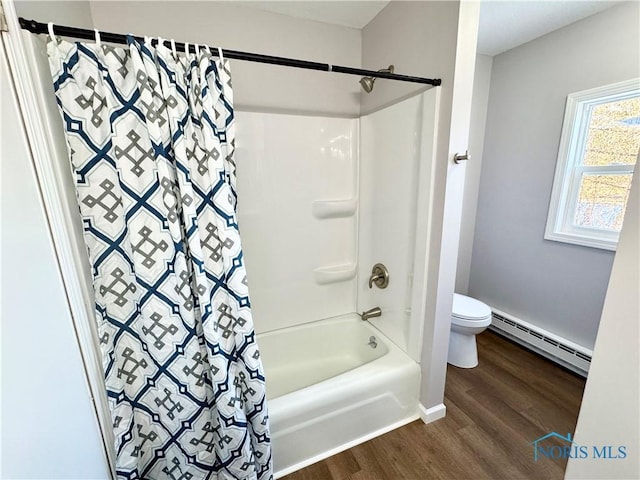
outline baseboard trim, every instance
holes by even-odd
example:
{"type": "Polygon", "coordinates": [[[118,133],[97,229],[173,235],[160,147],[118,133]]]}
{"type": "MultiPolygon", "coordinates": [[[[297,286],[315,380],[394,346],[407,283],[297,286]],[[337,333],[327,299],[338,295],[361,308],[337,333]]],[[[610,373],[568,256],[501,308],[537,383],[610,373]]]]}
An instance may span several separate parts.
{"type": "Polygon", "coordinates": [[[423,417],[420,409],[420,415],[415,414],[381,429],[380,429],[334,448],[289,467],[276,472],[274,475],[274,479],[279,479],[289,474],[342,452],[360,444],[396,429],[423,417]]]}
{"type": "Polygon", "coordinates": [[[435,421],[445,417],[446,413],[446,406],[442,403],[435,406],[428,408],[425,407],[421,404],[418,405],[420,418],[425,424],[428,424],[435,421]]]}
{"type": "Polygon", "coordinates": [[[566,338],[560,336],[505,312],[492,308],[492,322],[489,329],[528,349],[581,376],[586,377],[589,369],[593,351],[566,338]]]}

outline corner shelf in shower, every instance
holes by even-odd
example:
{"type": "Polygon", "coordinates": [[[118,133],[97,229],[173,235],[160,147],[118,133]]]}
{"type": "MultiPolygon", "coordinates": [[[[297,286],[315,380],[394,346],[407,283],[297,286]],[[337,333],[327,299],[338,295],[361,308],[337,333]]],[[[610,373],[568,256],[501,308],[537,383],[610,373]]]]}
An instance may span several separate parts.
{"type": "Polygon", "coordinates": [[[312,211],[315,218],[322,219],[350,217],[356,213],[357,207],[357,199],[353,198],[354,199],[342,200],[318,200],[313,202],[312,207],[312,211]]]}
{"type": "Polygon", "coordinates": [[[337,265],[321,267],[314,269],[314,279],[317,284],[322,285],[347,281],[355,278],[357,267],[357,263],[350,263],[352,264],[337,265]]]}

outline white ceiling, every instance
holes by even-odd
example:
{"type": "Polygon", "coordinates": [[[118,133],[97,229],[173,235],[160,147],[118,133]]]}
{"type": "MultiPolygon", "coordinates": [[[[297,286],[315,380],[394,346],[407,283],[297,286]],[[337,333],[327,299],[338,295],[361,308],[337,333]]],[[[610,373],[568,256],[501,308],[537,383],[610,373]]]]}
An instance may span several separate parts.
{"type": "Polygon", "coordinates": [[[282,1],[266,1],[242,1],[244,6],[300,18],[305,18],[327,23],[361,29],[366,26],[390,1],[353,1],[331,0],[320,1],[314,0],[282,1]]]}
{"type": "MultiPolygon", "coordinates": [[[[596,1],[586,0],[543,1],[539,0],[482,0],[478,40],[478,53],[492,56],[503,52],[610,7],[621,2],[613,0],[596,1]]],[[[244,6],[300,18],[312,19],[317,21],[360,29],[366,26],[390,1],[385,1],[300,0],[296,1],[242,1],[244,6]]]]}
{"type": "Polygon", "coordinates": [[[581,0],[565,1],[543,1],[521,0],[497,1],[482,1],[481,8],[478,39],[478,53],[493,56],[513,48],[579,20],[611,7],[620,2],[614,1],[585,1],[581,0]]]}

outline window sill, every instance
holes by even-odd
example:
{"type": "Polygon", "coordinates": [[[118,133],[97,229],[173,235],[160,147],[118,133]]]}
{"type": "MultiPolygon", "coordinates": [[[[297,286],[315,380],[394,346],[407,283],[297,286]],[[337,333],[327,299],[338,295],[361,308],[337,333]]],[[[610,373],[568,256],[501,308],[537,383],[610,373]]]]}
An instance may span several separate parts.
{"type": "Polygon", "coordinates": [[[616,251],[617,245],[617,241],[602,239],[596,239],[596,238],[573,234],[557,232],[546,232],[543,239],[554,241],[588,247],[611,251],[616,251]]]}

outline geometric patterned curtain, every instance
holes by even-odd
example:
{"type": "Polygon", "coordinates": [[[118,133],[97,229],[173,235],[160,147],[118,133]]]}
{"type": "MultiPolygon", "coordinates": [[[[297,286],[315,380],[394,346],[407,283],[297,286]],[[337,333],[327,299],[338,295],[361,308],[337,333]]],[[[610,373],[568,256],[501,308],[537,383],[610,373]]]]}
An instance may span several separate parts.
{"type": "Polygon", "coordinates": [[[51,40],[48,49],[54,87],[64,124],[94,282],[96,315],[106,384],[116,441],[116,470],[119,479],[272,479],[271,451],[263,369],[253,327],[245,269],[236,216],[234,116],[229,64],[207,50],[182,56],[160,44],[154,48],[148,39],[143,44],[130,37],[126,48],[51,40]]]}

